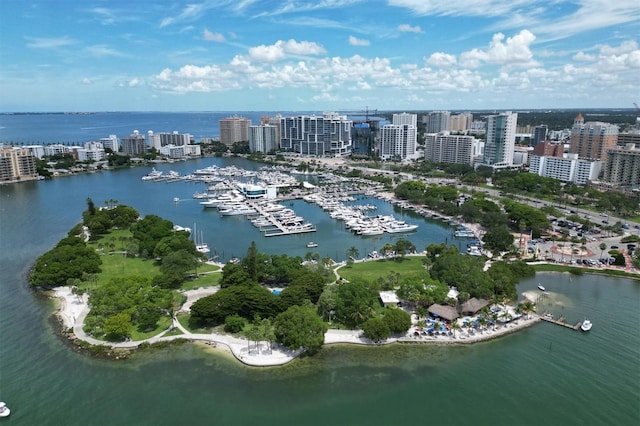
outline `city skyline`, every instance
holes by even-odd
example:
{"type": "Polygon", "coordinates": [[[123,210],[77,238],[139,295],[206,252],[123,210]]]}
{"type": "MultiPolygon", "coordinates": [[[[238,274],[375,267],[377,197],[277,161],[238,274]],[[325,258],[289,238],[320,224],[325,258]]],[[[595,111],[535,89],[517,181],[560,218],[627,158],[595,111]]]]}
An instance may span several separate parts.
{"type": "Polygon", "coordinates": [[[485,110],[577,108],[627,108],[640,101],[640,87],[636,76],[640,73],[640,8],[635,0],[513,1],[492,0],[462,1],[399,0],[241,1],[211,0],[179,1],[31,1],[5,0],[0,5],[0,92],[0,112],[93,111],[269,111],[422,110],[485,110]]]}

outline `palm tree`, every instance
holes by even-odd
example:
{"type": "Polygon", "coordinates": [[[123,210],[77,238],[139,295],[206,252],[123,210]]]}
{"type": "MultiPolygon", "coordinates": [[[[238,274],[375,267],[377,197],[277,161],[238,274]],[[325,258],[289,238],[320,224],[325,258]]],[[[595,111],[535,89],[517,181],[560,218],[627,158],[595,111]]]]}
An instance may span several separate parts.
{"type": "Polygon", "coordinates": [[[603,258],[603,253],[605,249],[606,251],[607,245],[607,244],[603,242],[602,241],[599,245],[599,247],[601,251],[601,258],[603,258]]]}
{"type": "Polygon", "coordinates": [[[453,333],[453,337],[455,340],[456,336],[456,331],[461,330],[461,327],[457,320],[454,320],[451,324],[451,330],[453,333]]]}
{"type": "Polygon", "coordinates": [[[359,251],[355,246],[351,246],[347,251],[347,255],[349,259],[351,259],[355,260],[359,255],[359,251]]]}

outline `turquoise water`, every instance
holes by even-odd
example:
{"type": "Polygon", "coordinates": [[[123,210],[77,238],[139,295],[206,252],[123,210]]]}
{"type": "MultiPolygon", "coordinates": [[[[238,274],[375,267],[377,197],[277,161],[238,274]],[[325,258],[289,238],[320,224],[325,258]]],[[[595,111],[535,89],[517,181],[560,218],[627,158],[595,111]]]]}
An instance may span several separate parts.
{"type": "MultiPolygon", "coordinates": [[[[556,273],[541,274],[520,284],[519,291],[534,290],[540,281],[552,295],[547,309],[576,323],[586,316],[595,323],[591,333],[582,333],[543,323],[504,338],[470,346],[325,347],[317,356],[297,360],[283,368],[244,368],[227,355],[189,344],[138,354],[126,361],[99,360],[75,353],[54,332],[51,302],[28,290],[25,276],[32,261],[58,241],[79,219],[88,196],[98,204],[112,197],[145,213],[156,213],[186,227],[196,222],[206,241],[226,257],[242,256],[253,239],[260,250],[305,255],[307,240],[315,240],[322,255],[344,258],[346,248],[355,245],[361,254],[382,246],[386,239],[369,240],[353,236],[314,206],[295,200],[293,208],[318,226],[319,233],[303,236],[264,238],[242,218],[222,218],[187,199],[200,188],[194,184],[142,183],[143,168],[0,187],[0,399],[8,402],[13,414],[2,422],[19,425],[126,425],[231,424],[297,425],[352,424],[385,425],[441,424],[534,425],[637,424],[640,419],[640,285],[632,280],[595,276],[578,277],[556,273]],[[171,202],[174,196],[186,199],[177,204],[171,202]]],[[[449,227],[395,210],[408,221],[421,224],[418,232],[409,236],[419,249],[433,242],[452,241],[449,227]]],[[[205,159],[166,166],[182,173],[222,160],[205,159]]],[[[392,206],[380,204],[381,212],[394,211],[392,206]]]]}

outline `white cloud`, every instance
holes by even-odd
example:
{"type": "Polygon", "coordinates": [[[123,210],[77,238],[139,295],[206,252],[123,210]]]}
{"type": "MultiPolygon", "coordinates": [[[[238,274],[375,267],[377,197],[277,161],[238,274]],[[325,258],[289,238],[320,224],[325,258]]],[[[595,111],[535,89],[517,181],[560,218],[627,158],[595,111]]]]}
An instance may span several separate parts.
{"type": "Polygon", "coordinates": [[[532,0],[512,0],[508,1],[500,0],[450,0],[446,1],[438,0],[388,0],[389,5],[408,9],[415,14],[421,16],[496,16],[509,14],[523,5],[529,5],[532,0]]]}
{"type": "Polygon", "coordinates": [[[27,43],[27,47],[32,48],[41,48],[48,49],[62,47],[77,44],[77,41],[71,38],[66,36],[60,37],[45,38],[29,37],[25,37],[29,42],[27,43]]]}
{"type": "Polygon", "coordinates": [[[303,56],[310,55],[316,55],[325,53],[325,49],[320,45],[313,42],[304,41],[298,42],[295,40],[291,39],[285,42],[281,40],[272,45],[262,45],[250,48],[249,51],[249,55],[251,59],[263,62],[276,62],[284,59],[289,55],[303,56]]]}
{"type": "Polygon", "coordinates": [[[402,24],[398,26],[398,30],[401,32],[405,32],[422,33],[420,26],[412,26],[408,24],[402,24]]]}
{"type": "Polygon", "coordinates": [[[221,43],[226,41],[225,36],[219,33],[214,33],[208,30],[209,29],[204,29],[202,35],[204,40],[208,41],[219,42],[221,43]]]}
{"type": "Polygon", "coordinates": [[[86,48],[85,50],[92,55],[98,57],[123,57],[127,56],[126,54],[117,50],[112,48],[105,45],[94,45],[86,48]]]}
{"type": "Polygon", "coordinates": [[[196,20],[199,18],[208,10],[215,7],[216,5],[210,2],[206,2],[198,4],[191,3],[186,6],[178,15],[174,16],[166,17],[161,20],[160,27],[161,28],[178,23],[185,22],[191,22],[196,20]]]}
{"type": "Polygon", "coordinates": [[[533,60],[533,54],[530,49],[530,46],[535,39],[535,35],[527,30],[523,30],[516,35],[505,40],[504,34],[500,33],[495,34],[487,50],[483,50],[475,48],[470,51],[464,52],[460,55],[460,64],[466,68],[476,68],[485,63],[515,66],[532,66],[537,63],[533,60]]]}
{"type": "Polygon", "coordinates": [[[361,39],[354,37],[356,36],[350,35],[349,38],[349,44],[353,46],[369,46],[370,44],[369,40],[361,39]]]}
{"type": "Polygon", "coordinates": [[[585,61],[592,61],[597,57],[594,55],[587,54],[582,51],[580,51],[573,56],[573,60],[582,62],[585,61]]]}
{"type": "Polygon", "coordinates": [[[442,68],[450,67],[456,65],[457,61],[455,55],[448,54],[441,52],[436,52],[429,57],[426,62],[430,65],[442,68]]]}
{"type": "Polygon", "coordinates": [[[131,87],[136,87],[140,84],[140,80],[137,78],[133,78],[128,82],[128,86],[131,87]]]}
{"type": "Polygon", "coordinates": [[[93,83],[89,78],[85,77],[82,80],[82,84],[85,85],[91,85],[93,83]]]}

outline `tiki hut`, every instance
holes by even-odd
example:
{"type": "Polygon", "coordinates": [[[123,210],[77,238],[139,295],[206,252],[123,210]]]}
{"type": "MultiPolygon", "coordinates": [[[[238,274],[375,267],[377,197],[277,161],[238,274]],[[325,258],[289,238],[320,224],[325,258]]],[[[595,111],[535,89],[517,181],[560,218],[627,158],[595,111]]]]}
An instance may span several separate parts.
{"type": "Polygon", "coordinates": [[[444,319],[448,321],[452,321],[458,318],[458,314],[455,308],[447,305],[434,304],[428,307],[428,312],[433,315],[444,319]]]}
{"type": "Polygon", "coordinates": [[[489,305],[489,301],[482,299],[478,299],[474,297],[470,299],[462,304],[460,312],[464,315],[473,315],[475,314],[485,307],[489,305]]]}

